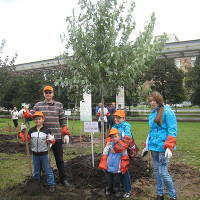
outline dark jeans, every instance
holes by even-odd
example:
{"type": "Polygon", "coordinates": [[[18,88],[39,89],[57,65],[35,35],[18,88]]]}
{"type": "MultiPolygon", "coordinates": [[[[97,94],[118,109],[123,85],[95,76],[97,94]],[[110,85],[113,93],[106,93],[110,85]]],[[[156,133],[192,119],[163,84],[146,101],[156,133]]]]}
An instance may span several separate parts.
{"type": "Polygon", "coordinates": [[[54,154],[55,159],[59,174],[60,180],[62,183],[66,178],[64,167],[63,154],[62,140],[60,139],[61,140],[56,140],[56,142],[53,146],[52,144],[52,150],[54,154]]]}
{"type": "Polygon", "coordinates": [[[115,193],[120,191],[121,173],[114,173],[106,172],[106,180],[107,186],[106,186],[108,191],[112,192],[116,192],[115,193]]]}
{"type": "Polygon", "coordinates": [[[131,185],[131,178],[129,172],[128,171],[124,174],[122,174],[121,178],[121,182],[124,188],[124,191],[127,192],[131,192],[131,188],[132,190],[131,185]]]}
{"type": "MultiPolygon", "coordinates": [[[[103,122],[99,121],[98,122],[98,127],[101,134],[101,123],[103,122]]],[[[107,123],[108,122],[104,122],[104,133],[106,133],[107,129],[106,131],[107,123]]]]}
{"type": "Polygon", "coordinates": [[[13,122],[16,129],[18,126],[18,119],[13,119],[13,122]]]}

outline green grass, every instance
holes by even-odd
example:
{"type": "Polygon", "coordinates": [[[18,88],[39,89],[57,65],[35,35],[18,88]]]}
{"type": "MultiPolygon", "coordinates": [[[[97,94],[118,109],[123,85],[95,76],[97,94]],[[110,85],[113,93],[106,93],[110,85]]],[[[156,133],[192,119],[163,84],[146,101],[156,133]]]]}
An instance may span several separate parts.
{"type": "MultiPolygon", "coordinates": [[[[200,150],[200,123],[184,122],[178,122],[177,150],[173,154],[172,162],[177,162],[186,164],[196,168],[198,170],[200,170],[200,158],[199,154],[200,150]]],[[[16,154],[10,154],[0,153],[0,190],[4,189],[10,186],[12,186],[22,182],[25,178],[25,176],[29,175],[29,159],[27,159],[26,155],[18,153],[16,154]]],[[[135,140],[141,151],[143,149],[143,145],[147,136],[148,132],[148,122],[137,122],[131,121],[131,123],[135,140]]],[[[65,161],[77,156],[78,155],[91,154],[91,147],[89,146],[87,147],[80,147],[76,148],[72,147],[66,147],[64,150],[64,155],[65,161]],[[76,154],[73,153],[76,152],[76,154]]],[[[81,134],[88,134],[83,132],[83,122],[75,120],[74,121],[70,120],[69,122],[69,126],[72,133],[77,136],[81,134]]],[[[0,128],[7,126],[9,122],[13,122],[9,119],[0,119],[0,128]]],[[[101,146],[95,146],[94,151],[98,153],[101,152],[101,146]]],[[[95,134],[95,137],[99,137],[99,134],[95,134]]],[[[51,153],[52,163],[54,159],[51,153]]],[[[34,126],[33,122],[31,122],[31,126],[34,126]]],[[[13,133],[7,133],[5,134],[15,134],[13,133]]]]}
{"type": "MultiPolygon", "coordinates": [[[[181,162],[199,169],[200,171],[200,158],[199,154],[200,150],[200,123],[196,122],[179,122],[178,125],[177,146],[177,150],[173,152],[173,157],[172,161],[175,162],[181,162]]],[[[141,150],[143,147],[144,142],[148,132],[148,126],[147,122],[131,122],[133,128],[135,140],[141,150]]]]}
{"type": "Polygon", "coordinates": [[[21,154],[9,154],[0,153],[1,160],[0,161],[0,178],[1,176],[0,183],[0,190],[6,189],[7,187],[11,186],[16,185],[22,182],[29,173],[29,161],[25,155],[21,154]]]}

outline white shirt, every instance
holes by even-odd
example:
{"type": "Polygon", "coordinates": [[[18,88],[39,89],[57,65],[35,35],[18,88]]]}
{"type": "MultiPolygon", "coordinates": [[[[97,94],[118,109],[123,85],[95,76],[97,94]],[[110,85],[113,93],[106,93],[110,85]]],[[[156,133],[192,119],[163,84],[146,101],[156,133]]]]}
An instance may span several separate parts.
{"type": "Polygon", "coordinates": [[[16,110],[17,111],[12,110],[11,113],[12,119],[18,119],[18,111],[16,110]]]}
{"type": "Polygon", "coordinates": [[[98,109],[98,113],[100,113],[100,115],[98,121],[102,121],[103,118],[104,122],[107,122],[107,116],[106,116],[108,112],[108,109],[104,107],[104,111],[103,109],[104,113],[104,114],[102,117],[101,108],[98,109]]]}

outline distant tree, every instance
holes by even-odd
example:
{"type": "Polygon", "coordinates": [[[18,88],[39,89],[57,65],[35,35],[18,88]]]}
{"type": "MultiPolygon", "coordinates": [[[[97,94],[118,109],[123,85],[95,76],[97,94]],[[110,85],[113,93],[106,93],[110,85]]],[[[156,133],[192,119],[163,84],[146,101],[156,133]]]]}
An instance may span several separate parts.
{"type": "Polygon", "coordinates": [[[25,102],[30,104],[33,105],[36,101],[41,100],[42,94],[42,90],[43,84],[42,77],[41,73],[36,76],[28,74],[16,74],[12,73],[10,79],[7,80],[7,81],[5,89],[3,90],[3,94],[1,97],[0,101],[0,105],[8,109],[13,108],[13,106],[21,107],[21,103],[25,102]]]}
{"type": "Polygon", "coordinates": [[[200,57],[197,57],[196,61],[195,62],[194,67],[191,67],[186,74],[186,84],[187,90],[188,88],[191,92],[191,98],[192,104],[196,105],[200,105],[200,57]]]}
{"type": "Polygon", "coordinates": [[[183,101],[184,99],[183,78],[183,72],[179,69],[177,68],[175,64],[174,59],[158,59],[145,74],[145,78],[149,81],[152,81],[151,89],[159,91],[163,96],[165,100],[166,103],[173,104],[179,103],[183,101]]]}
{"type": "MultiPolygon", "coordinates": [[[[8,56],[4,56],[4,49],[6,41],[4,40],[2,40],[0,46],[0,102],[3,97],[4,99],[4,96],[7,91],[9,86],[9,82],[12,78],[12,73],[14,69],[14,63],[16,59],[17,55],[17,53],[10,61],[8,56]]],[[[1,103],[0,106],[2,106],[1,103]]]]}

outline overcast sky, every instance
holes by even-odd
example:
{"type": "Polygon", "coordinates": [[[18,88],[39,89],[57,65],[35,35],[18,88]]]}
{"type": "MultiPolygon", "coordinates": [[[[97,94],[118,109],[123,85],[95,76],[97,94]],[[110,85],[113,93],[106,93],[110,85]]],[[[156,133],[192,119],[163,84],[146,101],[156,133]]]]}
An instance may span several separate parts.
{"type": "MultiPolygon", "coordinates": [[[[67,16],[71,15],[71,11],[73,8],[77,8],[77,4],[78,0],[0,0],[0,40],[4,38],[7,42],[6,44],[5,53],[12,57],[17,50],[18,56],[16,63],[23,63],[53,58],[63,52],[64,48],[64,44],[61,43],[60,36],[61,33],[65,32],[66,26],[65,20],[67,16]]],[[[200,39],[200,31],[199,24],[200,14],[199,10],[200,6],[200,0],[135,0],[136,4],[135,13],[135,17],[137,25],[137,31],[143,28],[145,21],[148,21],[152,12],[155,12],[156,18],[156,24],[154,32],[154,35],[159,35],[165,32],[168,34],[176,34],[179,40],[187,40],[200,39]]],[[[120,1],[129,3],[131,0],[117,0],[120,1]]]]}

